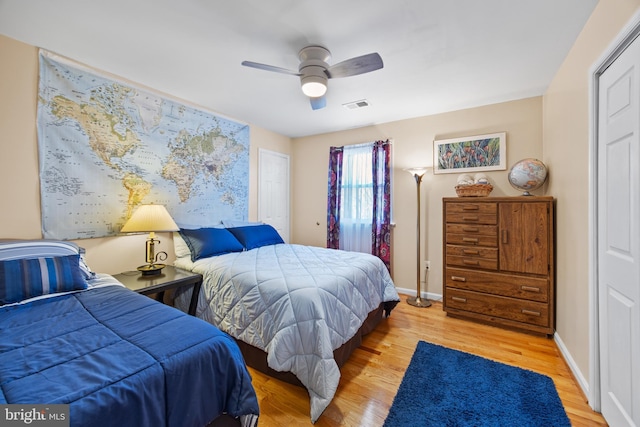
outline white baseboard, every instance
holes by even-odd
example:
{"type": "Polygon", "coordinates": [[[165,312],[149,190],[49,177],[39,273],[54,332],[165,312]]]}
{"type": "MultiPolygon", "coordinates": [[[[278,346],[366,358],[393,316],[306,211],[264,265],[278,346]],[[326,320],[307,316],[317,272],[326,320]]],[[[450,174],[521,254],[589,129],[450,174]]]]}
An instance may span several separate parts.
{"type": "Polygon", "coordinates": [[[558,333],[556,332],[554,335],[554,339],[559,349],[561,354],[565,360],[583,392],[585,396],[590,396],[589,391],[589,384],[588,382],[575,362],[558,333]]]}
{"type": "MultiPolygon", "coordinates": [[[[426,298],[433,301],[442,301],[443,296],[440,294],[425,292],[421,292],[421,296],[422,298],[426,298]]],[[[396,287],[397,292],[404,295],[415,296],[416,294],[416,289],[411,289],[396,287]]]]}

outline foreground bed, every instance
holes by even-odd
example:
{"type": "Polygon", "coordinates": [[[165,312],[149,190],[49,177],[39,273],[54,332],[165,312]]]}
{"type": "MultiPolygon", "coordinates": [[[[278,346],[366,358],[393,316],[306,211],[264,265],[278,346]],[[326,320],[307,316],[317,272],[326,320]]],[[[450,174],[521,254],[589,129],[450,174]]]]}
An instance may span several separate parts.
{"type": "MultiPolygon", "coordinates": [[[[174,238],[177,258],[175,266],[202,274],[204,279],[196,314],[238,339],[249,365],[291,382],[299,382],[307,388],[311,403],[311,421],[315,422],[332,400],[338,386],[340,375],[339,368],[358,345],[363,334],[372,330],[384,315],[388,315],[399,299],[388,271],[380,259],[372,255],[299,245],[284,244],[271,227],[251,226],[218,231],[184,230],[174,238]],[[225,232],[235,235],[239,244],[229,242],[216,250],[234,248],[226,253],[212,254],[215,250],[207,250],[207,238],[217,239],[219,243],[230,237],[225,232]],[[295,375],[295,380],[291,381],[291,374],[295,375]]],[[[186,309],[191,294],[187,292],[177,296],[177,305],[186,309]]]]}
{"type": "MultiPolygon", "coordinates": [[[[111,276],[100,275],[87,281],[89,287],[85,290],[73,266],[44,267],[40,286],[26,285],[31,298],[35,289],[52,289],[65,292],[45,293],[38,297],[16,302],[12,301],[17,289],[7,278],[15,278],[16,263],[8,260],[5,252],[4,260],[0,260],[0,293],[3,305],[0,313],[0,404],[69,404],[71,426],[204,426],[221,416],[246,426],[257,424],[258,408],[255,392],[241,354],[235,342],[227,335],[211,325],[125,288],[111,276]],[[68,288],[69,280],[76,281],[77,290],[68,288]]],[[[36,258],[39,265],[55,265],[62,256],[36,258]]],[[[38,282],[31,265],[20,273],[31,282],[38,282]]],[[[0,243],[0,259],[4,254],[0,243]]]]}

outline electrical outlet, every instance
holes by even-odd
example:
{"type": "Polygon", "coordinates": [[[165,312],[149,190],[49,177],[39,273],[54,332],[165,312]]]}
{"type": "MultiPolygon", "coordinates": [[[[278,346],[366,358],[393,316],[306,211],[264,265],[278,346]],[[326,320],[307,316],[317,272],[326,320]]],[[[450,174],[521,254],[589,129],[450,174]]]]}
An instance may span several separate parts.
{"type": "Polygon", "coordinates": [[[424,262],[423,260],[423,270],[429,270],[430,268],[430,262],[429,260],[425,260],[424,262]]]}

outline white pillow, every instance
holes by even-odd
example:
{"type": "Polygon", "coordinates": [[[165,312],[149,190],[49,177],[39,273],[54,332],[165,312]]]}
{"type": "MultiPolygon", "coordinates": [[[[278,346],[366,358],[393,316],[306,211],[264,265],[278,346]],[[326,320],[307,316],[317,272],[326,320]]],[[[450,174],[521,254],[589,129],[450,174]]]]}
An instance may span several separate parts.
{"type": "Polygon", "coordinates": [[[176,258],[183,258],[187,257],[187,258],[191,259],[191,253],[189,248],[185,241],[179,232],[173,232],[173,239],[175,254],[176,258]]]}

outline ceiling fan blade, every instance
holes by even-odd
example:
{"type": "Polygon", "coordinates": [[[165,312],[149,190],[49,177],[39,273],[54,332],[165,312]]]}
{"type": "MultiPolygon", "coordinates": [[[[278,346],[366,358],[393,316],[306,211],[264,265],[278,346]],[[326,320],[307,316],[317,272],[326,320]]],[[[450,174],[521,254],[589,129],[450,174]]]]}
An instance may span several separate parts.
{"type": "Polygon", "coordinates": [[[383,63],[382,59],[378,53],[372,53],[370,54],[364,55],[346,60],[332,66],[330,66],[326,73],[329,78],[338,78],[359,75],[383,68],[383,63]]]}
{"type": "Polygon", "coordinates": [[[292,75],[297,76],[302,75],[296,71],[291,70],[275,66],[249,61],[242,61],[241,65],[258,69],[275,72],[292,75]]]}
{"type": "Polygon", "coordinates": [[[310,100],[311,106],[313,110],[317,110],[326,107],[326,99],[325,95],[320,97],[311,97],[310,100]]]}

